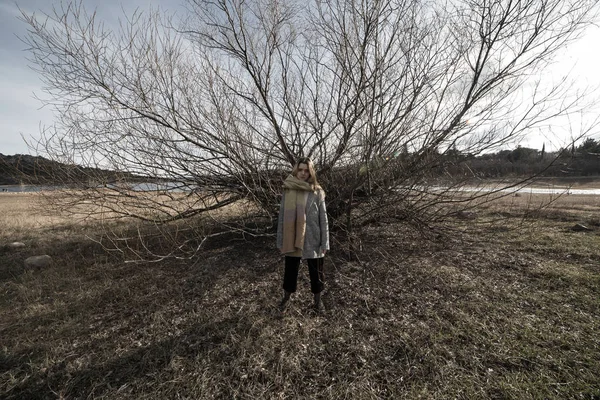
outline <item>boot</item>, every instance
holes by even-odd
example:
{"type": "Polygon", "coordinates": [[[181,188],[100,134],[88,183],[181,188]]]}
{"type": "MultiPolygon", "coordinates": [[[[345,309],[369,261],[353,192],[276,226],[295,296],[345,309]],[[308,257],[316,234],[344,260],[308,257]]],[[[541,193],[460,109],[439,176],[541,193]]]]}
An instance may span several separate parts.
{"type": "Polygon", "coordinates": [[[315,311],[319,311],[320,309],[321,297],[321,293],[315,293],[314,296],[314,306],[313,306],[315,311]]]}
{"type": "Polygon", "coordinates": [[[290,299],[291,295],[291,292],[288,292],[284,290],[284,294],[282,299],[279,305],[279,307],[281,311],[285,310],[287,304],[290,299]]]}

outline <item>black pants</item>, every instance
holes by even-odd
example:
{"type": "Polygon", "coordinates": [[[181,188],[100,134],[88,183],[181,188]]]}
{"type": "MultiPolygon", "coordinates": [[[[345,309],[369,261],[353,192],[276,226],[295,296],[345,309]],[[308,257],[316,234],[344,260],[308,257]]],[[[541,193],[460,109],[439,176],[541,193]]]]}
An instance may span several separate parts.
{"type": "MultiPolygon", "coordinates": [[[[285,256],[285,267],[283,289],[288,292],[295,293],[297,286],[297,280],[301,257],[295,257],[285,256]]],[[[319,293],[323,290],[324,284],[324,258],[316,258],[314,259],[307,259],[311,284],[311,293],[319,293]]]]}

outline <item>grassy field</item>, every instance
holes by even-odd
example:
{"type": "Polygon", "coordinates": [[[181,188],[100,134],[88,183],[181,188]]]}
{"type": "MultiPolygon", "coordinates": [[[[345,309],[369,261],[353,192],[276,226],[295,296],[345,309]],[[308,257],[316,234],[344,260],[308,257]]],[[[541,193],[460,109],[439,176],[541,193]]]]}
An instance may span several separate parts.
{"type": "Polygon", "coordinates": [[[362,233],[362,249],[356,261],[345,261],[333,236],[333,249],[326,259],[327,281],[323,313],[312,313],[307,270],[302,271],[298,291],[284,315],[275,307],[281,294],[282,259],[274,248],[274,238],[265,237],[249,240],[231,236],[209,242],[200,256],[193,260],[129,265],[110,255],[86,237],[94,234],[95,226],[37,214],[31,208],[34,194],[0,194],[0,355],[0,399],[100,398],[187,399],[317,399],[600,399],[600,196],[565,196],[556,200],[541,196],[506,197],[479,211],[476,221],[456,219],[427,240],[398,223],[372,225],[362,233]],[[48,253],[55,259],[53,265],[43,270],[24,270],[23,261],[29,255],[48,253]],[[592,231],[576,232],[569,229],[576,223],[585,223],[592,231]],[[10,249],[6,244],[17,240],[26,243],[26,248],[10,249]],[[550,207],[537,211],[537,204],[554,200],[550,207]]]}

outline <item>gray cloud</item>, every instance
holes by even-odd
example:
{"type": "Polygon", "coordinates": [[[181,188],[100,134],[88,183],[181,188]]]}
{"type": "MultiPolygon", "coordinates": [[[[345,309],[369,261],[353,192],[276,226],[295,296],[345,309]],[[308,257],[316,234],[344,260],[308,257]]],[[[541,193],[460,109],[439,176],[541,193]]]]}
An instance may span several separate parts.
{"type": "MultiPolygon", "coordinates": [[[[0,153],[6,154],[29,153],[27,146],[21,135],[34,139],[39,137],[40,125],[47,126],[53,123],[52,111],[46,108],[40,109],[43,104],[34,97],[34,93],[43,97],[41,80],[36,72],[32,70],[27,58],[26,44],[18,37],[25,37],[28,25],[19,19],[22,11],[28,14],[34,13],[39,16],[52,12],[53,5],[60,8],[60,1],[36,0],[0,0],[0,153]]],[[[90,11],[96,9],[98,17],[106,22],[107,26],[116,26],[119,17],[123,16],[123,11],[130,13],[137,8],[144,10],[153,7],[159,6],[163,9],[173,11],[179,8],[180,0],[135,0],[131,1],[113,0],[84,0],[83,5],[90,11]]]]}

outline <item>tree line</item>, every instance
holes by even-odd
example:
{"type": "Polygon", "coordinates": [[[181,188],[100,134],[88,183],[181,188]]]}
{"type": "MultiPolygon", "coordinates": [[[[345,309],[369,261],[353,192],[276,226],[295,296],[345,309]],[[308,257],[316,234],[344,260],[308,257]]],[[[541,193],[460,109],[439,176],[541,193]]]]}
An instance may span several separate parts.
{"type": "Polygon", "coordinates": [[[135,176],[131,174],[104,169],[87,167],[75,164],[67,164],[50,160],[45,157],[20,154],[12,155],[5,155],[0,152],[0,185],[59,185],[67,187],[78,187],[111,183],[122,181],[135,182],[148,182],[154,179],[150,177],[135,176]]]}
{"type": "Polygon", "coordinates": [[[463,153],[457,150],[449,150],[443,157],[444,161],[437,171],[442,175],[441,171],[448,171],[454,174],[469,174],[477,178],[497,178],[534,176],[555,177],[584,176],[600,176],[600,141],[593,138],[587,138],[581,144],[559,149],[558,151],[546,152],[544,146],[540,149],[519,146],[511,150],[501,150],[497,152],[475,156],[463,153]]]}

